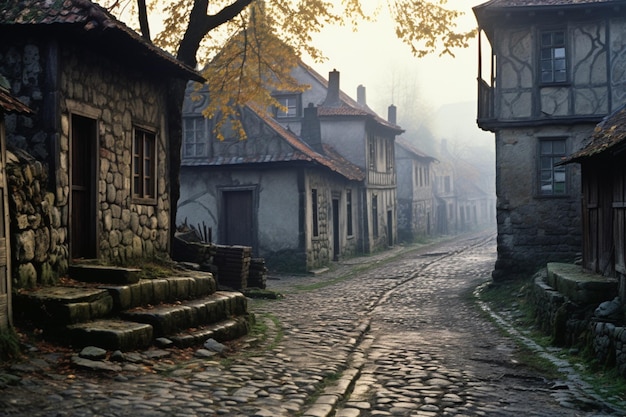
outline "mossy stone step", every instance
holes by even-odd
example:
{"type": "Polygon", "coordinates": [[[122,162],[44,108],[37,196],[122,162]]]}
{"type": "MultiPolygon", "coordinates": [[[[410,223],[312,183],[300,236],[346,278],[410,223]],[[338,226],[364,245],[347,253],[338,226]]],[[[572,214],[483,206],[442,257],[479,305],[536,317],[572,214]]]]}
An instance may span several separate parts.
{"type": "Polygon", "coordinates": [[[153,279],[142,279],[133,284],[114,286],[116,285],[108,285],[99,287],[108,290],[114,301],[114,307],[117,312],[151,304],[152,305],[202,297],[216,292],[216,283],[212,274],[207,273],[191,276],[172,277],[153,279]]]}
{"type": "Polygon", "coordinates": [[[185,329],[218,322],[233,316],[243,315],[247,313],[247,299],[240,293],[218,291],[206,297],[173,305],[164,305],[147,308],[139,308],[122,312],[121,317],[126,320],[150,324],[153,328],[155,338],[174,334],[185,329]]]}
{"type": "Polygon", "coordinates": [[[598,304],[604,301],[611,300],[617,296],[618,292],[618,281],[614,278],[605,277],[601,275],[584,270],[581,266],[572,264],[562,263],[547,263],[547,282],[552,288],[572,301],[582,305],[598,304]]]}
{"type": "Polygon", "coordinates": [[[150,346],[153,340],[153,328],[148,324],[118,320],[100,320],[92,322],[83,323],[67,326],[69,342],[75,347],[81,348],[87,346],[97,346],[109,350],[118,350],[127,351],[139,349],[143,349],[150,346]]]}
{"type": "Polygon", "coordinates": [[[22,291],[15,294],[14,309],[17,316],[21,316],[45,327],[61,326],[94,320],[109,315],[113,308],[113,299],[107,290],[95,288],[56,286],[44,287],[30,291],[22,291]]]}
{"type": "Polygon", "coordinates": [[[136,283],[140,280],[141,269],[99,265],[91,264],[74,264],[69,266],[69,274],[73,279],[84,282],[94,282],[106,284],[131,284],[136,283]]]}
{"type": "Polygon", "coordinates": [[[224,320],[217,323],[203,326],[192,331],[184,331],[174,335],[167,335],[173,342],[176,347],[183,348],[202,345],[207,340],[211,338],[221,342],[233,340],[245,335],[249,332],[251,323],[251,316],[245,315],[224,320]]]}

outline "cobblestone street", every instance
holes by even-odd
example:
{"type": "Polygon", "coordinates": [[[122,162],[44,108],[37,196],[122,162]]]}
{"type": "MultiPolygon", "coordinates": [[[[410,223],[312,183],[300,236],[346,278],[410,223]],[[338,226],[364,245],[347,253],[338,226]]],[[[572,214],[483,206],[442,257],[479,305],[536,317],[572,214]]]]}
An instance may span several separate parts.
{"type": "Polygon", "coordinates": [[[380,255],[345,260],[326,273],[302,277],[272,277],[267,287],[285,295],[281,300],[251,300],[249,305],[259,324],[267,327],[265,340],[244,339],[225,356],[182,358],[181,352],[159,350],[133,363],[125,363],[119,373],[99,374],[77,371],[71,375],[59,371],[53,355],[41,355],[8,371],[21,376],[20,382],[0,390],[0,415],[15,416],[302,416],[326,417],[393,416],[598,416],[622,414],[569,380],[552,381],[514,361],[516,345],[477,309],[470,295],[477,286],[489,280],[495,257],[495,235],[478,234],[420,247],[398,247],[380,255]]]}

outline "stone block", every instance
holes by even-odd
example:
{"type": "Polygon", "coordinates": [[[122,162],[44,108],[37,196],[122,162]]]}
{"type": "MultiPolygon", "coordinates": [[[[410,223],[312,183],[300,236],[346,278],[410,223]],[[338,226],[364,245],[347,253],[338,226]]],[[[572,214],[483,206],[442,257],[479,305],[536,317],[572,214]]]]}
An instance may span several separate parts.
{"type": "Polygon", "coordinates": [[[132,307],[132,295],[130,286],[113,286],[109,287],[102,287],[108,290],[112,298],[113,302],[113,307],[117,312],[129,309],[132,307]]]}
{"type": "Polygon", "coordinates": [[[170,297],[170,284],[168,280],[164,279],[152,279],[153,292],[154,296],[153,297],[154,303],[156,304],[167,301],[170,297]]]}
{"type": "Polygon", "coordinates": [[[147,279],[143,280],[140,280],[138,284],[140,288],[141,300],[141,305],[154,304],[154,295],[153,284],[152,280],[147,279]]]}

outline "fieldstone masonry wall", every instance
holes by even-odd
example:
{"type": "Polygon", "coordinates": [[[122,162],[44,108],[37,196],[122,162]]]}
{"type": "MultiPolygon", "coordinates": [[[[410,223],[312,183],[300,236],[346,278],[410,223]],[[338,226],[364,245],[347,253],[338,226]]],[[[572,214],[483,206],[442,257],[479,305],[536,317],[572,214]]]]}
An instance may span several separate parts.
{"type": "Polygon", "coordinates": [[[9,207],[11,215],[11,236],[13,260],[13,279],[15,288],[31,288],[37,285],[45,285],[54,284],[60,275],[68,270],[68,258],[65,229],[61,227],[61,214],[59,208],[55,206],[54,194],[46,191],[43,185],[47,183],[47,174],[42,164],[23,151],[15,150],[7,154],[7,178],[9,193],[9,207]]]}
{"type": "Polygon", "coordinates": [[[153,78],[148,74],[112,61],[103,55],[68,44],[59,45],[51,41],[25,37],[6,46],[0,45],[0,73],[10,81],[12,93],[33,110],[33,115],[23,116],[9,115],[6,119],[7,145],[16,151],[9,179],[14,254],[13,267],[18,287],[49,283],[66,272],[69,261],[70,198],[71,178],[70,142],[72,113],[94,120],[97,126],[96,161],[96,229],[99,259],[106,263],[123,264],[138,257],[167,257],[169,250],[169,188],[167,162],[168,140],[165,125],[166,80],[153,78]],[[138,127],[156,135],[156,196],[153,201],[135,201],[131,194],[133,131],[138,127]]]}
{"type": "Polygon", "coordinates": [[[536,322],[543,332],[552,336],[554,344],[567,347],[576,347],[593,354],[598,363],[609,368],[615,367],[621,376],[626,377],[626,328],[619,320],[598,318],[594,315],[595,305],[583,306],[574,303],[546,283],[546,271],[542,270],[533,277],[533,286],[531,297],[535,311],[536,322]]]}

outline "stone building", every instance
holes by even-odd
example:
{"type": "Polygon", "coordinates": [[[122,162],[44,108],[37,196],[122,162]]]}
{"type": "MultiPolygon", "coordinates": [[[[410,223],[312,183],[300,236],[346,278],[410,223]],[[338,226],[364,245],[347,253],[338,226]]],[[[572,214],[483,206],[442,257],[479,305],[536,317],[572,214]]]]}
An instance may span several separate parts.
{"type": "Polygon", "coordinates": [[[480,128],[496,133],[496,173],[498,252],[493,278],[499,280],[534,271],[549,261],[573,261],[581,251],[580,168],[574,165],[558,166],[554,164],[580,148],[603,117],[624,103],[626,88],[622,78],[626,65],[624,51],[626,47],[624,1],[543,1],[493,0],[473,8],[478,22],[481,42],[485,37],[492,49],[491,56],[480,56],[483,48],[479,46],[479,69],[478,124],[480,128]]]}
{"type": "Polygon", "coordinates": [[[7,144],[16,158],[9,174],[12,191],[10,199],[15,278],[20,286],[29,286],[54,280],[68,269],[69,264],[78,259],[97,259],[106,263],[122,264],[134,258],[168,256],[170,245],[168,159],[169,140],[167,127],[168,111],[166,104],[168,82],[173,79],[202,80],[200,76],[142,38],[99,6],[87,0],[66,0],[56,1],[24,0],[5,3],[12,5],[0,11],[0,73],[9,80],[11,92],[33,110],[32,116],[6,116],[7,144]]]}
{"type": "MultiPolygon", "coordinates": [[[[212,139],[212,121],[203,117],[204,101],[186,100],[184,110],[185,136],[181,177],[181,196],[177,213],[181,223],[211,229],[211,240],[221,244],[251,246],[255,256],[262,256],[270,268],[305,271],[323,267],[334,259],[355,253],[359,230],[357,223],[357,195],[364,175],[361,170],[341,157],[329,146],[310,147],[306,141],[278,123],[265,111],[249,106],[242,110],[241,121],[248,139],[242,140],[233,131],[226,131],[222,141],[212,139]]],[[[319,135],[319,121],[315,106],[305,109],[310,135],[319,135]]]]}
{"type": "Polygon", "coordinates": [[[398,220],[398,238],[407,241],[412,241],[419,237],[428,236],[434,234],[435,216],[435,209],[433,187],[434,176],[432,166],[437,160],[433,157],[422,152],[402,137],[398,137],[396,141],[395,155],[397,174],[398,220]]]}
{"type": "Polygon", "coordinates": [[[12,325],[12,294],[11,255],[10,244],[7,240],[10,232],[8,217],[8,203],[7,186],[5,164],[6,166],[6,151],[5,146],[6,142],[4,121],[5,115],[12,114],[28,115],[32,111],[18,100],[11,95],[8,90],[8,84],[4,78],[0,76],[0,214],[0,323],[0,333],[12,325]]]}
{"type": "Polygon", "coordinates": [[[183,113],[185,129],[181,178],[181,194],[177,214],[177,222],[212,229],[211,237],[216,243],[250,245],[258,256],[266,258],[269,267],[310,270],[325,266],[341,257],[383,249],[396,241],[396,178],[394,166],[394,139],[401,129],[379,117],[365,105],[356,102],[339,90],[339,72],[332,72],[330,83],[303,63],[292,71],[297,82],[312,87],[301,93],[275,92],[275,98],[285,106],[286,112],[275,109],[259,109],[250,103],[241,115],[247,139],[243,142],[235,132],[224,132],[224,142],[216,140],[212,121],[202,115],[207,93],[198,93],[203,99],[191,100],[192,86],[190,86],[183,113]]]}

